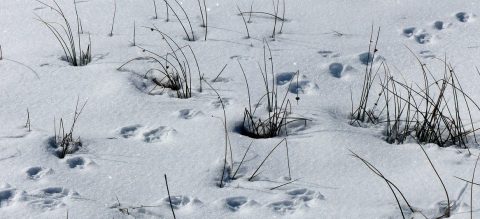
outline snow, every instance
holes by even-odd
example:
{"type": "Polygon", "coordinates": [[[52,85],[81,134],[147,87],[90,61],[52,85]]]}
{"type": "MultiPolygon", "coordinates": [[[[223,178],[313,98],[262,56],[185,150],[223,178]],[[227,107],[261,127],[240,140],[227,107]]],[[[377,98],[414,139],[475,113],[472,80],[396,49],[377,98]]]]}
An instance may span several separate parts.
{"type": "MultiPolygon", "coordinates": [[[[109,37],[114,1],[76,1],[84,32],[91,35],[93,61],[86,66],[74,67],[61,59],[63,52],[54,37],[43,24],[35,20],[36,14],[49,21],[59,21],[54,12],[31,0],[2,1],[0,5],[0,42],[3,52],[0,68],[0,218],[66,218],[67,212],[70,218],[172,218],[164,177],[166,173],[176,217],[184,218],[402,218],[394,197],[386,183],[351,155],[350,149],[375,165],[387,178],[398,186],[413,207],[429,218],[441,215],[446,199],[442,187],[418,143],[388,144],[383,140],[382,129],[376,126],[364,128],[350,125],[351,91],[355,101],[360,97],[372,24],[381,28],[377,64],[384,59],[393,70],[393,74],[410,82],[420,82],[422,78],[418,63],[407,47],[432,69],[442,69],[444,64],[434,58],[447,58],[457,73],[464,90],[479,102],[477,66],[480,53],[478,10],[479,2],[470,0],[448,1],[423,0],[382,1],[376,0],[352,1],[286,0],[286,20],[282,33],[271,39],[273,18],[257,14],[248,25],[251,38],[247,39],[244,25],[235,4],[245,11],[249,10],[251,2],[207,0],[208,16],[208,36],[205,42],[197,1],[181,1],[189,15],[197,41],[186,41],[183,30],[172,13],[167,23],[164,1],[157,1],[159,18],[155,20],[152,1],[116,0],[117,12],[113,35],[109,37]],[[136,24],[136,45],[163,54],[169,51],[159,35],[148,28],[154,25],[183,45],[190,45],[195,53],[205,78],[209,81],[216,77],[224,65],[229,64],[216,82],[210,82],[218,91],[225,105],[228,129],[235,167],[239,164],[249,144],[253,143],[235,179],[226,181],[224,189],[218,187],[224,160],[224,132],[222,107],[215,93],[204,82],[203,93],[199,91],[198,74],[192,73],[193,96],[188,99],[179,99],[171,92],[148,94],[153,85],[141,77],[151,64],[143,61],[133,62],[121,71],[116,69],[129,60],[146,54],[132,45],[134,20],[136,24]],[[265,94],[265,87],[256,62],[263,63],[264,37],[272,49],[276,81],[280,95],[288,91],[293,113],[309,120],[306,124],[293,124],[287,136],[264,139],[251,139],[238,131],[249,103],[244,78],[237,60],[241,62],[248,79],[253,103],[265,94]],[[80,150],[61,159],[53,154],[48,142],[54,135],[54,118],[63,118],[67,128],[71,124],[77,99],[87,102],[73,133],[83,141],[80,150]],[[272,148],[287,137],[292,183],[270,190],[289,181],[285,147],[278,147],[267,160],[251,183],[248,179],[272,148]],[[32,131],[26,130],[27,107],[30,113],[32,131]],[[298,80],[294,75],[299,70],[298,84],[289,87],[289,79],[298,80]]],[[[470,185],[456,178],[470,179],[479,150],[473,142],[470,151],[456,147],[441,148],[431,143],[423,146],[440,174],[453,204],[451,218],[470,218],[470,185]]],[[[473,217],[480,217],[480,191],[477,185],[473,190],[473,217]]],[[[253,10],[272,12],[272,0],[254,1],[253,10]]],[[[58,1],[69,18],[73,20],[73,1],[58,1]]],[[[408,217],[423,218],[422,214],[405,211],[408,217]]],[[[479,120],[480,112],[474,111],[474,122],[479,120]]],[[[379,91],[377,82],[372,90],[379,91]]]]}

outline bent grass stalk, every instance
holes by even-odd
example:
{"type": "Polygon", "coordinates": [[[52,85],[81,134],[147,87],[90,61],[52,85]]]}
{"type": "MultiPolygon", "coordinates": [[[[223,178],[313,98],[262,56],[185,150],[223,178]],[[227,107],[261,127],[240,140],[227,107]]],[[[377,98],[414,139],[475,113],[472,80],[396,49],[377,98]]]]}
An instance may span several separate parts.
{"type": "MultiPolygon", "coordinates": [[[[175,17],[176,17],[183,29],[188,41],[195,41],[195,37],[193,29],[188,15],[182,6],[178,1],[179,0],[174,0],[180,8],[187,20],[188,24],[190,28],[191,35],[188,33],[186,28],[184,24],[177,13],[173,8],[168,1],[169,0],[164,0],[165,4],[166,2],[167,7],[171,9],[175,17]]],[[[167,14],[168,14],[168,10],[167,9],[167,14]]],[[[168,19],[168,15],[167,16],[167,21],[168,19]]]]}
{"type": "Polygon", "coordinates": [[[406,218],[398,196],[397,195],[395,191],[397,191],[400,195],[403,200],[408,206],[411,212],[415,212],[413,208],[409,203],[403,194],[398,188],[395,184],[388,179],[372,164],[366,160],[361,157],[353,151],[349,150],[352,154],[353,157],[359,160],[366,166],[376,175],[383,179],[387,184],[387,185],[394,196],[398,207],[402,216],[403,219],[405,219],[406,218]]]}
{"type": "MultiPolygon", "coordinates": [[[[278,147],[279,146],[284,142],[285,142],[285,147],[288,148],[288,143],[286,138],[284,138],[276,145],[273,148],[264,159],[256,169],[253,174],[252,174],[248,180],[248,181],[252,181],[258,174],[257,174],[260,169],[264,164],[270,156],[278,147]]],[[[289,177],[291,180],[291,175],[289,160],[289,156],[287,151],[287,159],[288,167],[289,177]]],[[[288,149],[287,150],[288,152],[288,149]]]]}
{"type": "Polygon", "coordinates": [[[221,70],[213,80],[210,81],[212,82],[216,82],[217,80],[224,71],[228,65],[229,64],[225,64],[223,68],[221,70]]]}
{"type": "Polygon", "coordinates": [[[111,30],[109,34],[110,37],[113,36],[113,32],[114,28],[115,20],[117,8],[116,0],[114,0],[114,11],[112,21],[111,30]]]}
{"type": "MultiPolygon", "coordinates": [[[[223,112],[224,132],[225,145],[224,158],[224,162],[222,171],[219,184],[219,187],[222,188],[224,187],[224,183],[225,173],[227,169],[227,163],[228,149],[229,149],[228,145],[228,141],[229,137],[228,138],[227,119],[225,107],[223,100],[217,90],[205,80],[205,82],[207,85],[209,87],[214,91],[222,107],[223,112]]],[[[234,169],[231,167],[230,165],[230,169],[234,169]]],[[[231,151],[231,147],[230,150],[231,154],[232,153],[231,151]]],[[[234,164],[229,164],[232,165],[234,164]]]]}
{"type": "Polygon", "coordinates": [[[236,5],[237,9],[239,12],[242,18],[243,22],[244,23],[247,35],[247,37],[245,38],[249,39],[250,37],[248,26],[244,16],[243,13],[238,5],[236,5]]]}
{"type": "Polygon", "coordinates": [[[158,15],[157,10],[156,0],[151,0],[153,1],[154,9],[155,16],[154,19],[158,19],[158,15]]]}

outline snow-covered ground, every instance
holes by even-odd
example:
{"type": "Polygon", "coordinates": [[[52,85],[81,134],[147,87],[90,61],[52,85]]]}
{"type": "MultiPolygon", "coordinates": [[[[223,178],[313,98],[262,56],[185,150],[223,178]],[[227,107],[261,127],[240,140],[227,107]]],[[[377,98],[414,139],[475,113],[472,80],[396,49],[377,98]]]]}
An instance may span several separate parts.
{"type": "MultiPolygon", "coordinates": [[[[183,0],[182,4],[190,18],[197,40],[192,42],[186,40],[182,27],[170,10],[170,21],[166,22],[165,1],[157,1],[158,19],[154,19],[153,3],[149,0],[118,0],[113,36],[109,36],[114,4],[109,0],[76,0],[85,36],[91,34],[93,62],[85,66],[75,67],[62,60],[63,50],[44,24],[35,19],[37,15],[49,21],[60,21],[53,11],[32,0],[3,0],[0,4],[0,44],[4,54],[0,64],[0,218],[66,218],[68,212],[69,218],[172,218],[164,177],[166,173],[176,218],[402,218],[394,196],[385,182],[352,156],[351,150],[368,160],[399,188],[418,213],[413,214],[401,203],[407,218],[433,218],[441,215],[447,199],[439,181],[418,144],[389,144],[384,141],[381,127],[362,128],[350,125],[351,95],[357,104],[360,95],[372,25],[381,28],[376,66],[383,60],[388,63],[394,76],[403,77],[407,82],[421,81],[423,76],[415,57],[407,48],[434,69],[443,69],[443,64],[434,58],[446,58],[455,69],[464,90],[479,102],[479,78],[475,69],[480,57],[480,23],[476,14],[480,15],[480,2],[472,0],[366,0],[360,1],[286,0],[286,20],[282,33],[271,39],[274,21],[269,15],[255,14],[248,25],[251,38],[247,39],[244,24],[236,5],[244,11],[250,11],[251,1],[206,0],[208,15],[208,34],[206,42],[197,0],[183,0]],[[157,26],[181,45],[191,45],[206,81],[211,81],[228,64],[218,81],[209,83],[218,90],[225,105],[228,133],[231,141],[234,167],[238,166],[249,144],[254,140],[235,179],[226,181],[223,189],[218,186],[224,161],[224,141],[223,110],[215,93],[204,83],[200,93],[197,73],[192,74],[193,98],[180,99],[168,92],[149,94],[154,85],[142,76],[152,63],[143,61],[133,62],[120,71],[116,69],[130,59],[146,55],[141,49],[132,45],[134,20],[136,24],[136,45],[163,54],[169,51],[160,35],[145,27],[157,26]],[[288,135],[265,139],[253,139],[241,134],[238,130],[249,102],[244,77],[237,60],[241,62],[249,82],[252,100],[256,101],[266,92],[257,62],[263,65],[264,37],[271,48],[279,93],[288,93],[294,115],[309,119],[306,125],[292,125],[288,135]],[[81,137],[82,145],[80,150],[61,159],[54,155],[49,141],[54,135],[54,118],[63,118],[66,126],[71,125],[77,99],[87,103],[76,125],[73,137],[81,137]],[[289,180],[285,147],[278,147],[266,161],[253,181],[248,179],[272,148],[283,139],[287,137],[291,176],[289,180]],[[298,89],[289,88],[288,80],[299,70],[298,89]],[[31,132],[24,126],[29,108],[31,132]],[[270,189],[295,180],[286,186],[270,189]],[[296,90],[301,100],[295,101],[296,90]]],[[[454,146],[442,148],[432,144],[423,145],[445,184],[452,207],[452,218],[470,218],[470,198],[473,194],[473,217],[480,217],[480,188],[475,186],[471,195],[469,184],[454,177],[470,179],[479,149],[472,141],[469,151],[454,146]]],[[[272,0],[258,0],[253,3],[253,11],[274,13],[272,0]]],[[[74,21],[73,0],[58,0],[69,19],[74,21]]],[[[480,119],[480,112],[473,110],[473,121],[480,119]]],[[[373,93],[378,93],[379,85],[375,82],[373,93]]],[[[280,0],[279,17],[283,6],[280,0]]],[[[185,23],[184,14],[178,12],[185,23]]]]}

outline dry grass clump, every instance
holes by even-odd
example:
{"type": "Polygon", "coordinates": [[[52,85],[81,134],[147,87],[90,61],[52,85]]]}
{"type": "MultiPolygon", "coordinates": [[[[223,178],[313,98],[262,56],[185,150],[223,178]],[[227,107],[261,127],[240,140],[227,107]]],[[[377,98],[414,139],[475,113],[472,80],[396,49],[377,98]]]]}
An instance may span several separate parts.
{"type": "Polygon", "coordinates": [[[379,30],[375,39],[373,35],[373,27],[372,29],[364,79],[360,100],[356,108],[352,108],[350,124],[358,126],[365,126],[366,124],[381,125],[385,127],[384,135],[387,142],[392,143],[403,143],[407,141],[413,141],[419,143],[433,143],[443,147],[454,145],[465,148],[472,139],[477,142],[475,131],[479,130],[474,125],[471,111],[475,109],[480,111],[480,106],[463,90],[454,68],[445,60],[437,59],[442,65],[443,72],[434,72],[429,69],[426,64],[417,59],[420,68],[423,81],[419,84],[406,82],[405,80],[399,80],[391,74],[388,64],[384,61],[374,68],[374,62],[377,51],[379,30]],[[378,77],[381,88],[376,98],[371,95],[372,87],[378,77]],[[375,98],[373,104],[368,101],[375,98]],[[378,76],[383,71],[384,77],[378,76]],[[436,75],[442,75],[439,79],[436,75]]]}
{"type": "Polygon", "coordinates": [[[74,138],[74,131],[78,120],[86,104],[86,101],[79,109],[79,99],[77,99],[73,120],[70,129],[65,129],[64,123],[62,118],[60,118],[58,129],[57,128],[56,121],[54,121],[54,126],[55,124],[54,131],[55,131],[54,136],[51,140],[50,144],[54,149],[57,156],[61,159],[65,158],[66,154],[71,154],[79,150],[80,147],[82,147],[82,143],[80,137],[74,138]]]}
{"type": "Polygon", "coordinates": [[[37,15],[37,19],[45,25],[49,29],[56,39],[62,48],[64,55],[65,60],[73,66],[82,66],[86,65],[92,61],[92,57],[91,52],[92,49],[91,44],[91,39],[89,34],[87,46],[85,50],[82,46],[82,36],[83,32],[81,24],[81,20],[78,14],[77,7],[75,1],[74,4],[76,21],[76,28],[72,26],[72,22],[67,19],[67,16],[57,2],[53,0],[53,6],[38,0],[36,1],[48,8],[54,11],[60,18],[61,22],[49,22],[37,15]]]}
{"type": "Polygon", "coordinates": [[[169,50],[166,54],[160,54],[151,50],[138,46],[146,55],[144,56],[135,58],[128,61],[119,67],[118,70],[122,70],[124,66],[134,61],[149,60],[153,62],[155,66],[147,70],[143,77],[155,84],[154,89],[158,87],[163,90],[168,89],[176,93],[177,98],[186,99],[192,97],[192,73],[197,72],[199,79],[199,91],[202,92],[202,80],[203,76],[200,71],[199,63],[193,50],[189,45],[181,46],[168,35],[160,30],[156,27],[151,27],[150,30],[160,34],[164,43],[165,43],[169,50]]]}
{"type": "MultiPolygon", "coordinates": [[[[298,121],[307,121],[307,119],[299,117],[292,117],[291,101],[287,98],[290,89],[287,89],[283,95],[279,93],[278,86],[275,81],[274,63],[272,53],[268,43],[264,40],[265,44],[263,50],[264,53],[263,68],[259,65],[259,69],[262,77],[265,91],[264,95],[256,102],[255,107],[252,107],[250,91],[250,87],[244,70],[239,61],[241,69],[245,79],[249,101],[249,106],[244,109],[244,116],[242,124],[242,130],[244,134],[253,138],[269,138],[279,136],[283,134],[288,134],[288,124],[298,121]],[[265,111],[259,108],[263,105],[267,105],[265,111]]],[[[289,88],[291,85],[292,77],[289,83],[289,88]]],[[[298,70],[295,75],[299,74],[298,70]]]]}

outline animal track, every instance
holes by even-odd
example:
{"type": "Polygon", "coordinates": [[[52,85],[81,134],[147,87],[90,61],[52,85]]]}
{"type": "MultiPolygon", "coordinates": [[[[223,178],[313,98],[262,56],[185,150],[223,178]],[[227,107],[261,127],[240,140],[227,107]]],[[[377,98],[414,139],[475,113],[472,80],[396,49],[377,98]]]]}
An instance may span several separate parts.
{"type": "Polygon", "coordinates": [[[50,168],[36,167],[29,167],[25,172],[28,178],[34,180],[40,179],[46,175],[52,174],[53,172],[54,171],[50,168]]]}
{"type": "Polygon", "coordinates": [[[293,201],[289,200],[286,200],[282,201],[274,202],[268,205],[268,207],[272,208],[275,211],[283,214],[288,213],[294,212],[296,209],[295,204],[293,201]]]}
{"type": "Polygon", "coordinates": [[[235,197],[232,197],[228,198],[225,200],[225,204],[228,209],[232,211],[238,211],[245,207],[258,205],[258,203],[257,202],[253,200],[249,200],[249,199],[243,196],[239,196],[235,197]]]}
{"type": "Polygon", "coordinates": [[[134,125],[130,126],[124,127],[120,129],[120,135],[125,138],[129,138],[134,136],[137,135],[138,131],[139,128],[143,126],[140,125],[134,125]]]}
{"type": "MultiPolygon", "coordinates": [[[[438,39],[437,35],[433,35],[429,33],[424,29],[418,29],[415,27],[407,27],[409,28],[404,28],[402,32],[403,35],[409,38],[413,38],[417,43],[422,44],[426,44],[432,42],[433,39],[438,39]]],[[[463,12],[459,12],[454,15],[454,16],[457,20],[458,21],[464,23],[471,22],[475,18],[475,14],[463,12]]],[[[452,25],[452,23],[446,23],[442,20],[438,20],[433,22],[430,27],[431,28],[438,31],[444,30],[452,25]]]]}
{"type": "Polygon", "coordinates": [[[319,51],[318,52],[322,57],[327,58],[331,58],[329,57],[333,58],[341,56],[337,53],[332,52],[334,51],[324,50],[319,51]]]}
{"type": "Polygon", "coordinates": [[[276,81],[277,85],[283,85],[287,84],[291,81],[292,81],[294,77],[297,74],[294,72],[288,72],[284,73],[280,73],[276,75],[276,81]]]}
{"type": "Polygon", "coordinates": [[[372,54],[369,52],[364,52],[366,53],[359,54],[358,59],[359,57],[359,61],[364,65],[368,65],[371,62],[373,61],[373,54],[372,54]]]}
{"type": "MultiPolygon", "coordinates": [[[[233,103],[232,99],[228,98],[222,98],[222,101],[225,106],[228,106],[232,104],[233,103]]],[[[215,108],[221,108],[222,106],[221,101],[218,99],[217,99],[211,103],[215,108]]]]}
{"type": "Polygon", "coordinates": [[[137,204],[131,204],[122,202],[120,203],[118,199],[113,202],[116,202],[108,207],[120,212],[125,215],[129,215],[129,217],[134,218],[167,218],[164,213],[164,212],[160,206],[163,206],[170,209],[170,198],[171,200],[172,206],[175,210],[182,212],[182,210],[190,211],[194,211],[203,204],[199,199],[193,197],[185,196],[176,196],[166,197],[147,206],[137,206],[137,204]]]}
{"type": "Polygon", "coordinates": [[[474,15],[470,13],[462,12],[458,12],[460,13],[455,14],[456,19],[459,21],[464,23],[469,22],[473,19],[475,15],[474,15]]]}
{"type": "Polygon", "coordinates": [[[30,193],[12,188],[9,184],[0,189],[0,208],[9,206],[18,202],[24,202],[28,205],[34,208],[45,210],[51,210],[65,205],[64,201],[68,198],[76,198],[80,196],[77,192],[61,187],[49,187],[42,189],[34,191],[30,193]]]}
{"type": "Polygon", "coordinates": [[[83,168],[84,164],[85,164],[85,160],[81,157],[73,157],[75,158],[70,158],[66,161],[70,168],[77,168],[75,167],[83,168]]]}
{"type": "Polygon", "coordinates": [[[342,73],[344,69],[343,65],[340,63],[333,63],[329,65],[329,71],[332,76],[336,78],[341,78],[342,74],[342,73]]]}
{"type": "Polygon", "coordinates": [[[319,193],[305,188],[300,188],[302,189],[297,189],[291,190],[286,192],[287,195],[291,196],[291,198],[296,200],[300,200],[304,202],[308,202],[316,199],[323,200],[324,198],[324,196],[323,195],[319,193]]]}
{"type": "MultiPolygon", "coordinates": [[[[171,202],[174,209],[178,209],[188,206],[195,205],[193,206],[201,205],[202,203],[199,199],[186,196],[171,196],[171,202]]],[[[163,203],[170,205],[170,201],[168,197],[167,197],[163,199],[163,203]]]]}
{"type": "Polygon", "coordinates": [[[415,34],[415,39],[417,42],[417,43],[421,44],[425,44],[430,42],[432,38],[432,37],[433,36],[428,33],[423,31],[418,32],[420,33],[415,34]]]}
{"type": "Polygon", "coordinates": [[[235,211],[239,210],[240,208],[248,202],[248,199],[245,197],[241,196],[239,197],[231,197],[226,199],[226,205],[230,210],[235,211]]]}
{"type": "Polygon", "coordinates": [[[403,31],[403,35],[407,37],[410,37],[414,35],[416,28],[414,27],[408,27],[410,28],[405,28],[403,31]]]}
{"type": "Polygon", "coordinates": [[[35,191],[28,195],[26,199],[29,205],[36,208],[52,210],[65,205],[64,201],[68,198],[72,198],[79,197],[78,193],[62,187],[51,187],[35,191]]]}
{"type": "MultiPolygon", "coordinates": [[[[428,33],[423,29],[418,29],[414,27],[408,27],[410,28],[405,28],[403,31],[403,35],[409,38],[413,38],[417,43],[421,44],[425,44],[430,42],[433,37],[432,35],[428,33]]],[[[443,22],[439,21],[438,21],[434,24],[434,28],[441,27],[443,30],[443,22]],[[437,23],[437,22],[441,22],[442,23],[437,23]]],[[[363,64],[366,64],[364,63],[366,62],[362,61],[363,64]]]]}
{"type": "Polygon", "coordinates": [[[0,190],[0,208],[5,207],[11,205],[12,201],[13,203],[15,199],[15,197],[17,193],[16,189],[12,188],[7,188],[9,189],[0,190]]]}
{"type": "Polygon", "coordinates": [[[171,128],[165,126],[161,126],[161,127],[143,133],[143,138],[144,142],[150,143],[157,142],[163,142],[163,141],[168,139],[169,137],[170,136],[175,133],[175,130],[171,128]]]}
{"type": "Polygon", "coordinates": [[[83,169],[89,166],[94,165],[95,165],[95,162],[94,162],[89,159],[81,157],[73,157],[68,159],[67,158],[66,162],[70,168],[74,168],[83,169]]]}
{"type": "Polygon", "coordinates": [[[296,189],[290,190],[286,192],[287,199],[285,200],[275,202],[271,203],[267,206],[271,208],[275,211],[283,214],[288,213],[293,213],[299,208],[310,207],[318,200],[324,200],[324,196],[318,192],[314,191],[305,188],[296,189]]]}
{"type": "Polygon", "coordinates": [[[434,29],[441,30],[442,30],[448,27],[449,25],[444,23],[443,21],[435,21],[433,24],[434,29]]]}
{"type": "MultiPolygon", "coordinates": [[[[126,138],[135,138],[140,139],[145,142],[148,143],[161,142],[165,140],[168,140],[169,137],[176,132],[175,130],[169,127],[165,126],[161,126],[157,128],[149,130],[140,125],[134,125],[130,126],[127,126],[120,129],[119,134],[121,137],[126,138]]],[[[183,115],[188,117],[188,112],[187,115],[183,115]]],[[[180,113],[181,114],[182,110],[180,113]]]]}
{"type": "Polygon", "coordinates": [[[184,119],[191,119],[197,116],[199,116],[203,115],[203,113],[202,111],[198,111],[194,109],[184,109],[177,112],[178,117],[184,119]]]}
{"type": "Polygon", "coordinates": [[[316,92],[319,88],[317,84],[313,82],[306,80],[302,80],[304,81],[300,81],[297,83],[292,83],[290,87],[289,86],[289,91],[292,93],[297,94],[301,93],[306,94],[310,94],[316,92]]]}

